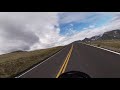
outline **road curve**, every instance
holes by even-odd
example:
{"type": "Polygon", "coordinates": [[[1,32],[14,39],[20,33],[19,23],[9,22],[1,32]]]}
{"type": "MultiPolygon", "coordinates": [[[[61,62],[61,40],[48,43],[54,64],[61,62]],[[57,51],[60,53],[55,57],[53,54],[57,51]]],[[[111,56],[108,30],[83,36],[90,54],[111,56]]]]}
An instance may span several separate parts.
{"type": "Polygon", "coordinates": [[[19,79],[20,78],[57,78],[61,73],[69,71],[79,71],[84,72],[91,76],[93,78],[120,78],[120,55],[115,54],[104,50],[99,49],[94,47],[79,43],[75,42],[74,43],[67,45],[66,48],[65,48],[54,56],[55,57],[52,57],[48,60],[41,64],[35,68],[24,74],[20,75],[19,79]]]}

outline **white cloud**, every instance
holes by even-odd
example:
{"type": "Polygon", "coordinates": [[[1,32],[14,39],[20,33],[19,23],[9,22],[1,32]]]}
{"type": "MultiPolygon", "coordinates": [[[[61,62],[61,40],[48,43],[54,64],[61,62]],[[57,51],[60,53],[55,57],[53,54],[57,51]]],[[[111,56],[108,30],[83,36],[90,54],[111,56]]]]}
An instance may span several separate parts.
{"type": "Polygon", "coordinates": [[[54,27],[54,25],[58,26],[57,12],[1,12],[0,15],[0,53],[6,53],[17,50],[30,50],[46,48],[51,47],[56,45],[56,43],[60,41],[63,37],[59,35],[59,28],[54,27]]]}
{"type": "Polygon", "coordinates": [[[80,22],[87,23],[85,22],[95,21],[95,19],[101,17],[101,15],[108,16],[108,15],[115,16],[120,16],[120,12],[63,12],[65,13],[60,13],[58,14],[59,18],[59,23],[65,23],[76,22],[80,22]],[[92,18],[86,19],[87,17],[91,16],[92,16],[92,18]]]}
{"type": "Polygon", "coordinates": [[[94,13],[92,12],[67,12],[63,13],[59,13],[58,17],[59,15],[59,23],[68,23],[76,21],[79,21],[84,19],[88,16],[92,15],[94,13]]]}
{"type": "Polygon", "coordinates": [[[89,28],[94,28],[96,26],[94,25],[90,25],[89,28]]]}

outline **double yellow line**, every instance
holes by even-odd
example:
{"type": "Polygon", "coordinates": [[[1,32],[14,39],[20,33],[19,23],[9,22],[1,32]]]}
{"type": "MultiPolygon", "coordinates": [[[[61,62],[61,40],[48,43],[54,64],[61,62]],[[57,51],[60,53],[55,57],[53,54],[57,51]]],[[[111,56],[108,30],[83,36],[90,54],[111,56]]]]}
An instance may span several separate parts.
{"type": "Polygon", "coordinates": [[[60,74],[64,73],[66,68],[71,55],[73,48],[73,43],[71,47],[71,48],[68,54],[67,53],[67,57],[66,57],[64,62],[58,73],[56,77],[57,79],[60,75],[60,74]]]}

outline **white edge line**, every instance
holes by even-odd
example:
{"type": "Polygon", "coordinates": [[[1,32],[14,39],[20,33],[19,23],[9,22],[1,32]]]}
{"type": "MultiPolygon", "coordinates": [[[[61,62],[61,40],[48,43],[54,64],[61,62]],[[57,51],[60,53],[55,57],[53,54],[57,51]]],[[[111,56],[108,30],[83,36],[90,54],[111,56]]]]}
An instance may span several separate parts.
{"type": "Polygon", "coordinates": [[[24,75],[32,70],[42,64],[47,61],[54,56],[59,53],[66,48],[67,47],[64,48],[58,52],[48,58],[42,62],[32,68],[27,71],[16,77],[14,78],[18,78],[24,75]]]}
{"type": "MultiPolygon", "coordinates": [[[[85,44],[86,45],[90,46],[101,49],[106,51],[111,52],[115,54],[120,55],[120,53],[107,49],[101,47],[93,46],[95,45],[85,44]]],[[[82,42],[82,44],[83,44],[83,43],[82,42]]]]}

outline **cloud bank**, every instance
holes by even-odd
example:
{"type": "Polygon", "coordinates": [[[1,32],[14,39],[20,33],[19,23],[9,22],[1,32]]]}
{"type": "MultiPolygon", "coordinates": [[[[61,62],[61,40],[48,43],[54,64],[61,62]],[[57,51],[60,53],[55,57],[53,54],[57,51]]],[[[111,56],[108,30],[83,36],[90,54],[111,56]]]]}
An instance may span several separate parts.
{"type": "MultiPolygon", "coordinates": [[[[78,22],[80,21],[85,22],[89,22],[83,19],[85,19],[92,15],[92,17],[88,20],[95,20],[94,13],[92,12],[85,12],[87,13],[81,12],[65,12],[61,13],[55,12],[0,12],[0,54],[8,53],[13,51],[20,50],[32,50],[48,48],[61,45],[65,45],[77,40],[81,40],[87,37],[87,38],[104,33],[104,32],[109,31],[115,29],[119,29],[120,27],[120,14],[119,12],[115,13],[109,12],[111,13],[99,12],[94,12],[98,14],[98,16],[102,14],[103,15],[109,15],[113,16],[113,17],[110,22],[100,27],[95,27],[93,23],[89,26],[80,31],[78,31],[71,29],[66,33],[74,33],[69,36],[60,34],[61,28],[58,26],[61,24],[73,22],[78,22]]],[[[71,26],[73,26],[72,23],[71,26]]]]}
{"type": "Polygon", "coordinates": [[[54,26],[58,26],[57,17],[57,13],[39,12],[33,12],[35,13],[29,12],[1,12],[0,15],[0,54],[6,53],[18,50],[30,50],[41,49],[51,47],[56,45],[56,42],[59,42],[63,37],[59,35],[59,28],[58,28],[54,26]]]}

